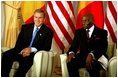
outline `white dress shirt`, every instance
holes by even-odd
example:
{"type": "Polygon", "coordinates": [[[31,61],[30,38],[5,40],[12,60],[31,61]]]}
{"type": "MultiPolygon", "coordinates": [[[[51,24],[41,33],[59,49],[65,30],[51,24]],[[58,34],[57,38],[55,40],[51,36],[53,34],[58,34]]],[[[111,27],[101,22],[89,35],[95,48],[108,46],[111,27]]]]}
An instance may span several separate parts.
{"type": "MultiPolygon", "coordinates": [[[[89,39],[90,38],[92,34],[95,27],[93,24],[89,29],[89,33],[88,31],[89,35],[89,39]]],[[[93,57],[95,59],[93,52],[92,54],[93,51],[90,52],[90,53],[93,57]]],[[[86,28],[86,30],[87,30],[87,29],[86,28]]]]}
{"type": "MultiPolygon", "coordinates": [[[[95,27],[94,26],[93,24],[89,29],[89,38],[90,38],[92,34],[95,27]]],[[[86,30],[87,30],[87,29],[86,28],[86,30]]]]}

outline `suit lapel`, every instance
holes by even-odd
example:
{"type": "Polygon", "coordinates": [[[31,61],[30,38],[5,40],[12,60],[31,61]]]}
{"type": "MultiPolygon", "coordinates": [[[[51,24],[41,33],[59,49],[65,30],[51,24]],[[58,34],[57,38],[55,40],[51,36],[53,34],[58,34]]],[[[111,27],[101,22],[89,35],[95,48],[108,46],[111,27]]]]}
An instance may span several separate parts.
{"type": "Polygon", "coordinates": [[[26,43],[25,45],[28,46],[30,45],[32,39],[32,35],[34,26],[34,23],[30,24],[24,24],[23,27],[24,25],[23,34],[23,38],[26,43]]]}
{"type": "Polygon", "coordinates": [[[93,40],[97,37],[98,29],[95,25],[95,27],[91,36],[90,41],[93,42],[95,41],[93,40]]]}
{"type": "Polygon", "coordinates": [[[32,36],[33,34],[31,33],[33,33],[34,25],[35,24],[31,24],[27,26],[27,31],[26,29],[27,33],[26,34],[28,40],[29,38],[29,42],[31,42],[32,36]]]}
{"type": "Polygon", "coordinates": [[[87,30],[83,29],[82,30],[79,35],[81,36],[79,36],[82,41],[82,43],[86,45],[88,43],[87,39],[88,40],[86,33],[86,31],[87,30]]]}

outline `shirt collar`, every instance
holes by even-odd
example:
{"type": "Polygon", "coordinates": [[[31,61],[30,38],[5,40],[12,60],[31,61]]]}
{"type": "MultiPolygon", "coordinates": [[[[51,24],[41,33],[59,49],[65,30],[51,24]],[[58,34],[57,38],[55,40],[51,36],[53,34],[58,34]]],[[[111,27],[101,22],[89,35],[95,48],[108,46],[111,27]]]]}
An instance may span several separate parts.
{"type": "MultiPolygon", "coordinates": [[[[38,26],[34,25],[34,29],[36,29],[37,27],[38,26]]],[[[39,29],[40,29],[42,25],[41,24],[38,28],[39,29]]]]}
{"type": "MultiPolygon", "coordinates": [[[[89,29],[89,36],[90,38],[92,34],[95,27],[93,24],[89,29]]],[[[87,29],[86,28],[86,30],[87,30],[87,29]]]]}
{"type": "Polygon", "coordinates": [[[89,29],[91,31],[93,31],[95,27],[94,26],[93,24],[89,29]]]}
{"type": "MultiPolygon", "coordinates": [[[[93,31],[95,27],[93,24],[89,29],[91,31],[93,31]]],[[[87,29],[86,28],[86,30],[87,30],[87,29]]]]}

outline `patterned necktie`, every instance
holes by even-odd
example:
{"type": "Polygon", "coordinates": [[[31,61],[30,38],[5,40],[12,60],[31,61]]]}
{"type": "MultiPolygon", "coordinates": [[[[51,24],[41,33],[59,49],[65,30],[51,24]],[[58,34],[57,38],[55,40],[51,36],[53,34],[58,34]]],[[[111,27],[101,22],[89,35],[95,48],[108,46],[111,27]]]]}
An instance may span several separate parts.
{"type": "Polygon", "coordinates": [[[90,30],[88,28],[86,31],[87,36],[88,40],[90,38],[89,35],[90,30]]]}
{"type": "Polygon", "coordinates": [[[86,31],[87,39],[88,43],[89,41],[90,35],[89,34],[90,30],[88,28],[86,31]]]}
{"type": "Polygon", "coordinates": [[[37,27],[35,31],[33,34],[32,40],[31,40],[29,48],[30,47],[31,47],[35,38],[36,35],[39,29],[37,27]]]}

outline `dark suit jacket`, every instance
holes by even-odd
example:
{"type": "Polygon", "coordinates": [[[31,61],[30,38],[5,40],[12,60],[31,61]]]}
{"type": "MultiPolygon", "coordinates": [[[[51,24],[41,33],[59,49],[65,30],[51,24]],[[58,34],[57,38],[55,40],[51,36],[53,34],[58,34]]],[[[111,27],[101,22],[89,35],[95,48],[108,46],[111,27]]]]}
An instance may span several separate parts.
{"type": "Polygon", "coordinates": [[[94,55],[96,60],[99,59],[99,58],[103,53],[106,57],[107,44],[108,46],[107,39],[107,31],[103,29],[101,29],[97,27],[94,25],[95,27],[91,36],[90,41],[88,44],[87,39],[86,30],[82,28],[77,30],[75,34],[75,36],[71,46],[68,52],[67,51],[67,55],[70,51],[73,51],[76,55],[78,50],[81,52],[79,54],[81,58],[79,58],[84,60],[82,61],[85,61],[88,54],[88,53],[92,52],[94,55]]]}
{"type": "MultiPolygon", "coordinates": [[[[44,50],[49,51],[51,47],[52,40],[53,34],[52,30],[45,25],[43,24],[37,33],[33,43],[32,46],[33,47],[34,47],[39,51],[40,50],[44,50]]],[[[27,47],[29,47],[32,37],[33,30],[34,26],[34,23],[30,24],[26,24],[22,26],[21,32],[20,32],[17,40],[16,43],[15,48],[14,46],[15,51],[19,52],[23,49],[27,47]]]]}

